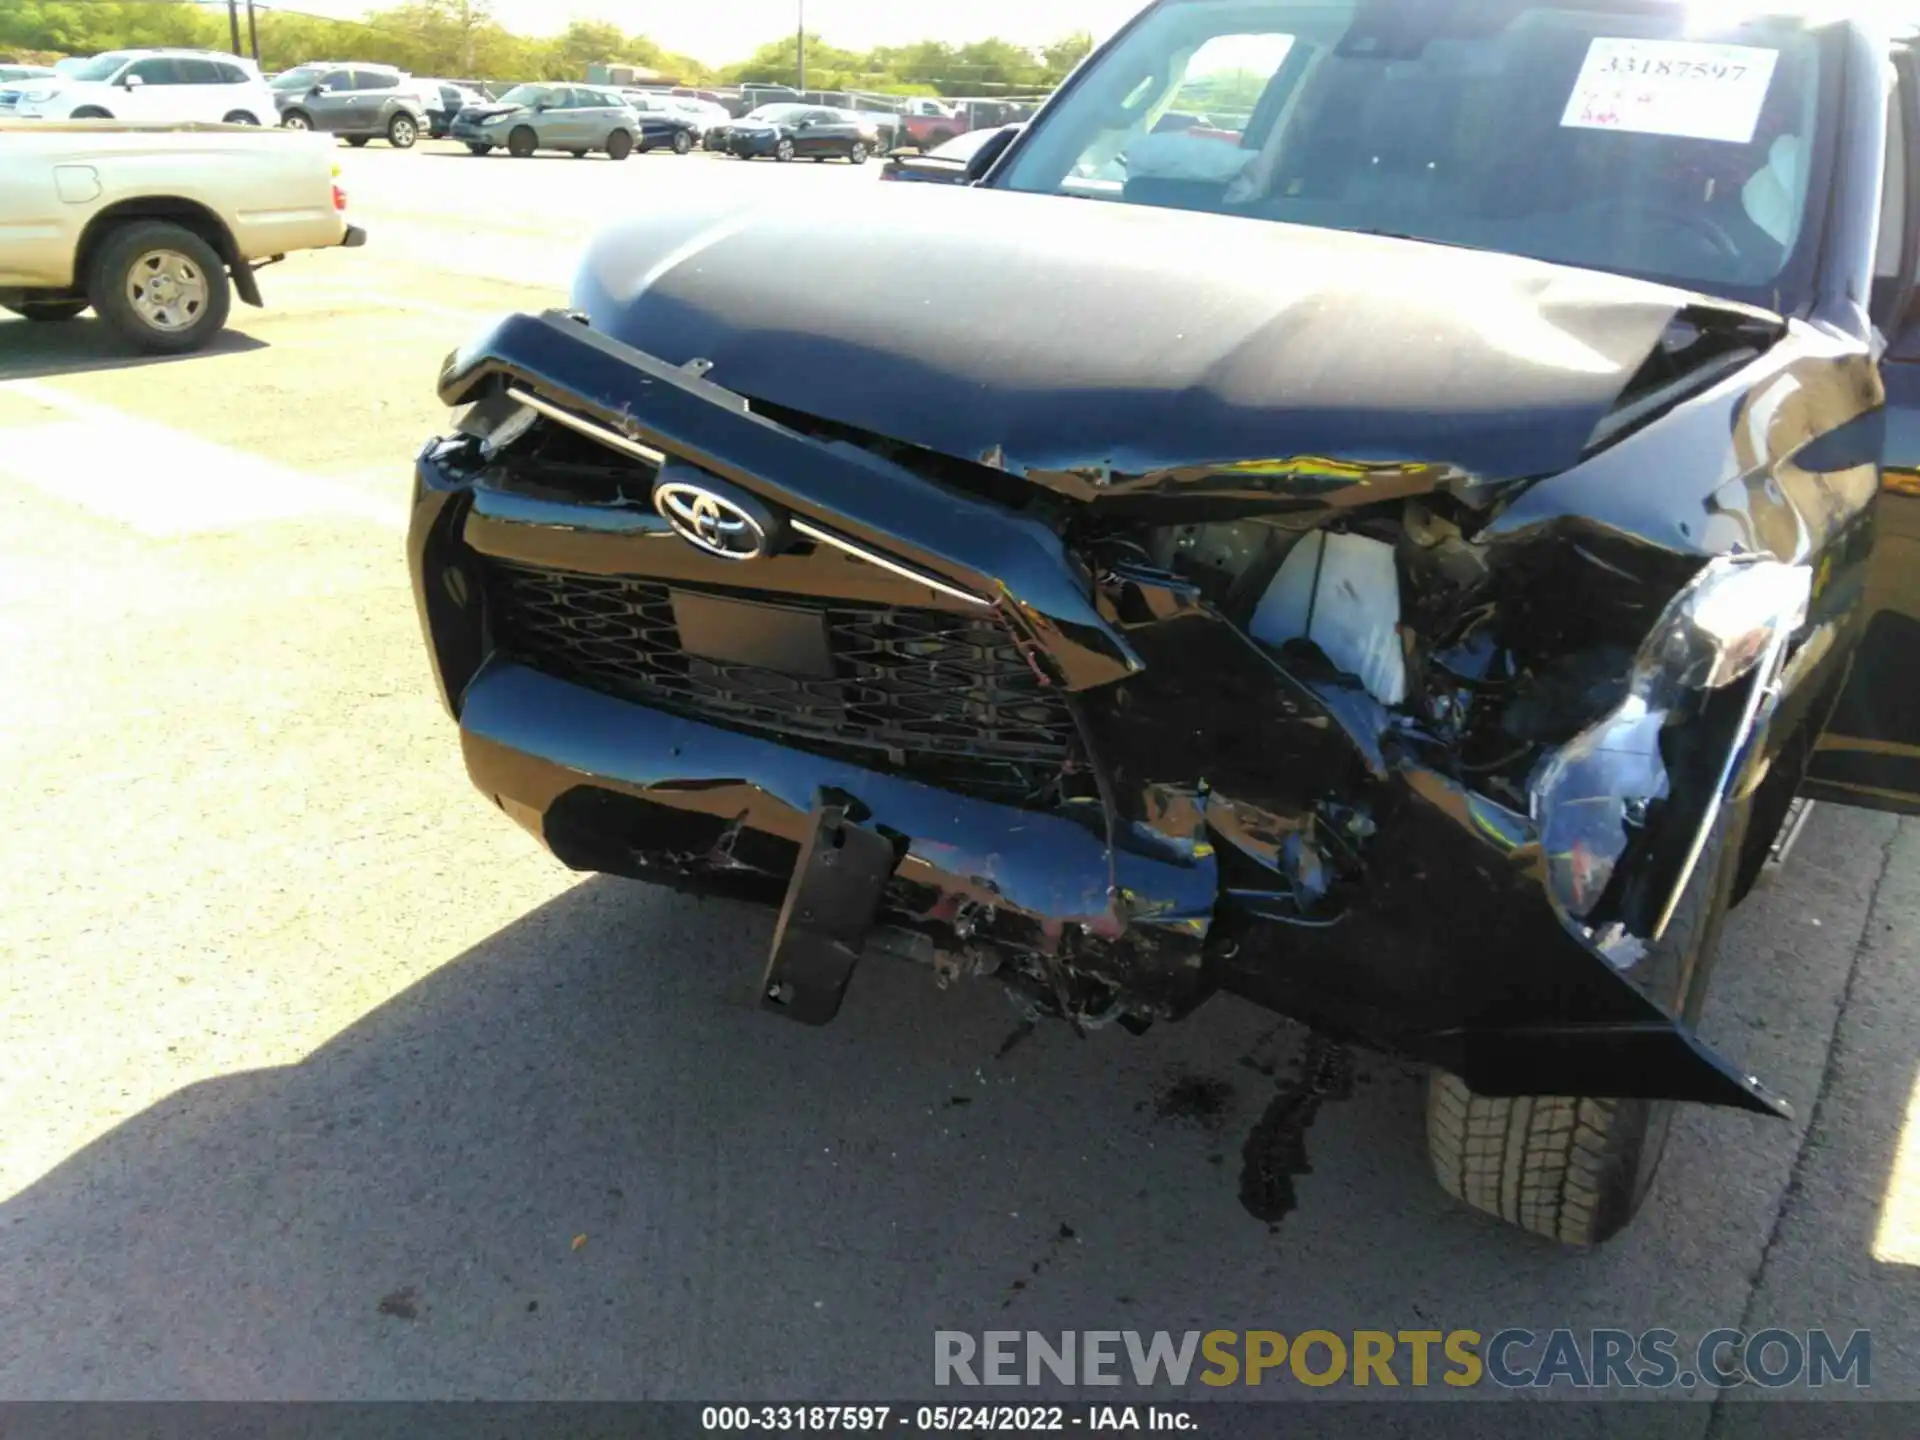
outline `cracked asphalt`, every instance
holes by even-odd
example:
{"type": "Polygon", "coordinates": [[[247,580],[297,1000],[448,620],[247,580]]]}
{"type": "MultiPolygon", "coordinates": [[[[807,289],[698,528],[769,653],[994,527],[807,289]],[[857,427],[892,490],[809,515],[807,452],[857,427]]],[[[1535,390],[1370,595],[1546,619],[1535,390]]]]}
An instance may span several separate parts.
{"type": "MultiPolygon", "coordinates": [[[[841,1021],[822,1032],[779,1023],[754,1004],[771,916],[566,872],[471,790],[429,681],[400,550],[410,455],[444,420],[431,390],[438,360],[494,313],[558,301],[580,241],[609,213],[720,185],[756,190],[872,183],[873,171],[676,159],[485,161],[431,147],[340,153],[367,249],[297,257],[262,277],[268,301],[204,356],[129,364],[90,319],[59,327],[0,322],[0,752],[7,778],[0,928],[0,1398],[840,1398],[930,1396],[935,1329],[1674,1329],[1871,1329],[1873,1396],[1920,1398],[1920,1141],[1909,1137],[1920,1048],[1920,825],[1822,805],[1784,872],[1734,915],[1703,1031],[1796,1104],[1792,1122],[1687,1110],[1646,1214],[1603,1252],[1564,1254],[1454,1207],[1425,1173],[1419,1075],[1366,1053],[1308,1131],[1297,1209],[1273,1226],[1252,1220],[1236,1195],[1241,1142],[1304,1051],[1299,1030],[1231,1000],[1141,1038],[1044,1027],[1016,1040],[1017,1011],[986,982],[951,989],[883,960],[862,966],[841,1021]]],[[[1666,1417],[1676,1435],[1735,1434],[1742,1405],[1695,1403],[1666,1417]]],[[[1290,1382],[1235,1398],[1302,1395],[1290,1382]]],[[[1862,1434],[1857,1408],[1828,1428],[1862,1434]]]]}

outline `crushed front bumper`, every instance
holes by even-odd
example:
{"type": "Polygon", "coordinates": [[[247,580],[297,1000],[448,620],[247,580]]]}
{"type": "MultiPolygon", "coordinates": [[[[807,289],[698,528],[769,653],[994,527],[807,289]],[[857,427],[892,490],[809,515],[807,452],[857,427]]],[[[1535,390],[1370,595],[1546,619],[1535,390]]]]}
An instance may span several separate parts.
{"type": "Polygon", "coordinates": [[[881,923],[913,933],[954,970],[1005,968],[1076,1019],[1092,1018],[1088,985],[1114,998],[1113,1015],[1178,1014],[1223,988],[1318,1027],[1450,1068],[1483,1094],[1578,1094],[1681,1099],[1778,1113],[1781,1103],[1720,1057],[1565,922],[1546,897],[1542,851],[1532,824],[1369,733],[1364,696],[1302,682],[1195,598],[1139,578],[1128,625],[1100,605],[1086,572],[1046,525],[842,445],[768,421],[731,392],[554,315],[510,318],[448,361],[440,391],[450,406],[505,392],[626,455],[659,455],[747,491],[788,518],[804,544],[742,565],[703,555],[669,531],[641,493],[574,504],[517,490],[471,440],[431,442],[418,462],[409,547],[416,597],[440,685],[477,786],[571,866],[780,903],[824,797],[894,844],[899,863],[878,904],[881,923]],[[872,759],[610,692],[513,650],[488,576],[505,565],[590,577],[650,576],[669,586],[991,613],[1071,711],[1101,798],[1048,810],[929,784],[880,751],[872,759]],[[1330,793],[1364,800],[1368,880],[1336,922],[1301,924],[1273,872],[1288,837],[1330,793]]]}

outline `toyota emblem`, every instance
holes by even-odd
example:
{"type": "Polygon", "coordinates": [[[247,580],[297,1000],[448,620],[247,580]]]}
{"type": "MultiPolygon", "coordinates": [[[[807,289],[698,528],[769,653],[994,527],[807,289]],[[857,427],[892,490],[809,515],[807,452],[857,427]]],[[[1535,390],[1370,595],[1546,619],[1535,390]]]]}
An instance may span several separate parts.
{"type": "Polygon", "coordinates": [[[744,506],[704,485],[665,478],[654,489],[655,509],[682,538],[700,550],[725,559],[739,561],[755,559],[769,552],[767,527],[744,506]]]}

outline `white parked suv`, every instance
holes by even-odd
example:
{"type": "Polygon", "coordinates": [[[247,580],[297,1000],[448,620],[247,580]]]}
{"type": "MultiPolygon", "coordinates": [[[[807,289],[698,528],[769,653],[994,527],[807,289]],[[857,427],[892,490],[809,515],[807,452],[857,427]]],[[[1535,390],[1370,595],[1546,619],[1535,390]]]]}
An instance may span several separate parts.
{"type": "Polygon", "coordinates": [[[0,86],[0,118],[79,119],[180,122],[191,121],[272,125],[279,116],[271,92],[253,61],[215,52],[192,50],[115,50],[72,65],[59,73],[0,86]]]}

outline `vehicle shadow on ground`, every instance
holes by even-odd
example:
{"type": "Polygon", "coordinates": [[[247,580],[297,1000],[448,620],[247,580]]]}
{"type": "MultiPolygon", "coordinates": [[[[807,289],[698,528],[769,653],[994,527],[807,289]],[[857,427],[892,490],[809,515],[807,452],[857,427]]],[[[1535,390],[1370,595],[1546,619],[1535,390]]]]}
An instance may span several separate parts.
{"type": "MultiPolygon", "coordinates": [[[[591,878],[477,945],[289,1067],[223,1076],[179,1091],[88,1145],[0,1208],[0,1267],[9,1323],[0,1334],[0,1395],[29,1397],[550,1398],[865,1398],[931,1394],[935,1329],[1301,1329],[1736,1324],[1795,1149],[1789,1128],[1726,1112],[1688,1112],[1656,1202],[1629,1235],[1598,1255],[1575,1256],[1504,1231],[1446,1201],[1424,1173],[1417,1075],[1361,1053],[1350,1098],[1329,1100],[1290,1162],[1300,1207],[1273,1227],[1250,1218],[1235,1197],[1243,1142],[1300,1055],[1297,1029],[1226,1000],[1140,1039],[1046,1025],[1027,1035],[998,987],[978,981],[942,995],[927,974],[895,962],[867,961],[835,1026],[811,1031],[763,1013],[754,1001],[769,915],[591,878]]],[[[1920,1304],[1908,1270],[1886,1304],[1920,1304]]],[[[1241,1397],[1300,1396],[1289,1382],[1241,1397]]],[[[1861,1104],[1905,1106],[1905,1087],[1861,1104]]],[[[1885,1166],[1852,1182],[1878,1192],[1885,1166]]]]}
{"type": "Polygon", "coordinates": [[[57,377],[70,374],[161,365],[219,355],[239,354],[266,348],[265,343],[233,329],[225,330],[200,350],[186,355],[147,355],[132,350],[111,328],[90,313],[74,320],[48,324],[0,316],[0,381],[57,377]]]}

